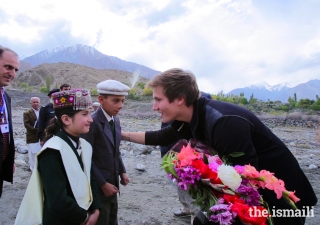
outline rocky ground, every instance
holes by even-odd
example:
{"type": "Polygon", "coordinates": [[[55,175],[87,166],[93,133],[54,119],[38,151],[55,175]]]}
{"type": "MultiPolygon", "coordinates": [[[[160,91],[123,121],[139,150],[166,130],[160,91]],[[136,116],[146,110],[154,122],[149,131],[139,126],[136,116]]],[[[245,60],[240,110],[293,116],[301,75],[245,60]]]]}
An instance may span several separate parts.
{"type": "MultiPolygon", "coordinates": [[[[119,225],[169,225],[173,224],[178,225],[190,224],[190,218],[186,218],[182,219],[173,217],[172,211],[179,209],[180,205],[177,196],[177,192],[175,187],[169,183],[164,172],[160,166],[161,161],[159,149],[155,146],[148,147],[126,142],[122,142],[121,148],[124,162],[126,166],[128,175],[131,181],[129,185],[125,187],[121,187],[121,194],[119,197],[119,225]],[[138,163],[146,167],[144,171],[137,170],[138,163]]],[[[320,146],[316,139],[316,130],[319,124],[313,121],[267,120],[266,123],[288,146],[297,159],[313,186],[319,199],[320,197],[320,186],[319,182],[320,168],[320,146]]],[[[2,197],[0,200],[0,225],[9,225],[13,224],[18,209],[22,199],[30,177],[31,173],[28,169],[27,159],[27,155],[19,152],[26,152],[25,135],[25,131],[22,120],[22,114],[24,110],[19,107],[14,107],[13,114],[13,121],[15,140],[17,149],[16,160],[17,166],[13,184],[5,183],[2,197]]],[[[130,131],[137,131],[154,130],[160,128],[160,122],[158,118],[151,113],[144,112],[137,117],[135,111],[120,114],[123,130],[130,131]]],[[[320,204],[315,207],[314,217],[306,219],[308,225],[320,225],[320,204]]]]}

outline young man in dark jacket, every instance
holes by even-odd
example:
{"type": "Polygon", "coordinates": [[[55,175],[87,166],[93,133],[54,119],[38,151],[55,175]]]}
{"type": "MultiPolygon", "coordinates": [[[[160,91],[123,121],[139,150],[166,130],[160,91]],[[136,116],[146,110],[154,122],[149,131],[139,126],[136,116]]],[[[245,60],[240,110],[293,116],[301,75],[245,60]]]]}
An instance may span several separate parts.
{"type": "MultiPolygon", "coordinates": [[[[195,77],[191,72],[180,70],[182,69],[171,69],[155,76],[148,84],[153,90],[154,103],[153,108],[161,114],[162,122],[175,121],[168,127],[159,131],[137,132],[139,133],[125,132],[122,133],[122,139],[149,145],[166,145],[178,140],[190,136],[207,144],[217,151],[220,157],[227,156],[234,152],[243,152],[244,156],[228,159],[234,165],[242,165],[249,164],[260,170],[267,170],[274,173],[276,177],[284,181],[287,190],[295,190],[297,195],[301,200],[295,204],[300,209],[309,206],[314,206],[318,201],[313,189],[294,156],[281,140],[266,127],[253,113],[246,109],[236,105],[204,98],[200,96],[195,77]]],[[[275,194],[271,191],[265,189],[260,191],[264,199],[269,205],[270,209],[291,209],[290,205],[283,199],[277,199],[275,194]]],[[[275,225],[281,225],[285,224],[296,225],[301,225],[305,223],[305,217],[275,217],[274,220],[275,225]]]]}

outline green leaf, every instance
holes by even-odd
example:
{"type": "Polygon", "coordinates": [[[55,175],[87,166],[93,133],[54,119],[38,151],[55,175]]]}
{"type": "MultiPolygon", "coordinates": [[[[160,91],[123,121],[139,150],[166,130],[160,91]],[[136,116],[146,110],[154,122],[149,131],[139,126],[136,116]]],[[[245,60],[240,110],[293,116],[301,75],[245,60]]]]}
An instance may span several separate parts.
{"type": "Polygon", "coordinates": [[[209,163],[208,159],[206,155],[207,154],[203,154],[203,157],[204,163],[208,165],[209,163]]]}
{"type": "Polygon", "coordinates": [[[246,153],[242,152],[234,152],[229,155],[232,157],[239,157],[244,155],[246,153]]]}

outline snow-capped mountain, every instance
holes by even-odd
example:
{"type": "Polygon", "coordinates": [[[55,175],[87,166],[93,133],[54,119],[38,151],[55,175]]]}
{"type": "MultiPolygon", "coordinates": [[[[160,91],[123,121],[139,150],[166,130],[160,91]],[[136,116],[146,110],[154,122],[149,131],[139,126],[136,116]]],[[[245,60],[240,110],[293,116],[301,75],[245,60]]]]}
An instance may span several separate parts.
{"type": "Polygon", "coordinates": [[[240,95],[240,93],[244,93],[244,96],[249,99],[252,94],[254,98],[265,101],[274,101],[279,100],[282,102],[287,102],[289,97],[293,97],[295,93],[298,99],[298,100],[307,98],[315,101],[317,95],[320,96],[320,80],[310,80],[310,81],[295,86],[289,83],[285,83],[274,85],[273,86],[266,83],[265,82],[257,84],[242,88],[238,88],[231,91],[226,94],[230,95],[231,94],[240,95]]]}
{"type": "Polygon", "coordinates": [[[126,61],[116,57],[106,55],[100,52],[94,48],[86,45],[77,44],[73,46],[67,47],[60,46],[56,48],[49,50],[45,50],[38,53],[32,56],[24,58],[22,61],[29,64],[34,67],[44,63],[52,63],[65,62],[78,64],[99,69],[116,69],[131,72],[133,73],[138,70],[140,71],[140,75],[147,78],[150,78],[159,73],[159,72],[144,66],[131,62],[126,61]]]}

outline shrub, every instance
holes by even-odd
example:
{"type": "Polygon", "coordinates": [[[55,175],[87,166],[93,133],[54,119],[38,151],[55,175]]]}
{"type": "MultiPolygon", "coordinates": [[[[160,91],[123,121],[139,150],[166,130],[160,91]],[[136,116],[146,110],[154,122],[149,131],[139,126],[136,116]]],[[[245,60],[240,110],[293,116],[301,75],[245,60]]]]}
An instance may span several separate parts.
{"type": "Polygon", "coordinates": [[[153,93],[152,88],[146,88],[146,86],[143,90],[143,95],[147,96],[151,96],[153,93]]]}
{"type": "Polygon", "coordinates": [[[98,93],[96,88],[94,88],[90,91],[92,97],[93,96],[97,96],[100,94],[98,93]]]}
{"type": "Polygon", "coordinates": [[[49,92],[46,86],[42,86],[42,88],[41,86],[39,91],[42,93],[48,93],[49,92]]]}

